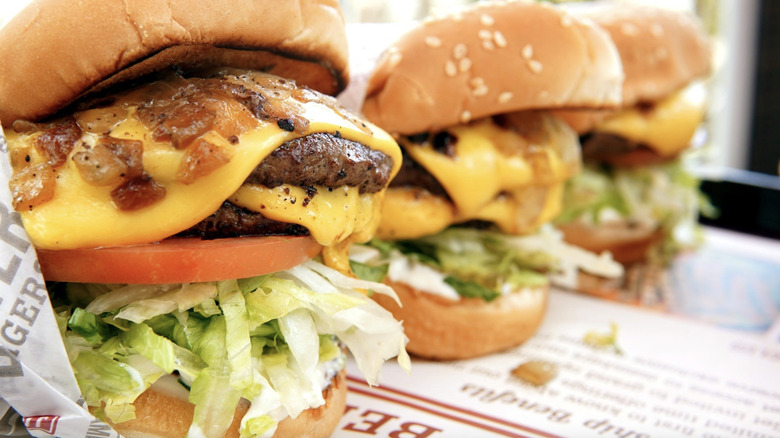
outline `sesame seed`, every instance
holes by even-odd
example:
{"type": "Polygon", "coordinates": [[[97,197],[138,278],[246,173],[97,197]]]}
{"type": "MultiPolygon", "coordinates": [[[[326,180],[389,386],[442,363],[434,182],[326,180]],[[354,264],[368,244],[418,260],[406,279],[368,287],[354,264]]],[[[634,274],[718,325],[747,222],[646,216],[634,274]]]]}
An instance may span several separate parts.
{"type": "Polygon", "coordinates": [[[471,112],[467,110],[464,110],[461,114],[460,116],[460,120],[462,123],[466,123],[470,121],[471,119],[471,112]]]}
{"type": "Polygon", "coordinates": [[[659,37],[663,36],[664,32],[664,31],[663,27],[659,24],[655,23],[651,25],[650,30],[651,35],[655,37],[659,37]]]}
{"type": "Polygon", "coordinates": [[[467,72],[471,67],[472,66],[472,62],[470,58],[464,58],[459,61],[458,67],[460,72],[467,72]]]}
{"type": "Polygon", "coordinates": [[[493,33],[486,29],[483,29],[479,31],[478,35],[480,39],[485,40],[491,40],[493,37],[493,33]]]}
{"type": "Polygon", "coordinates": [[[390,67],[395,67],[401,62],[402,58],[402,54],[398,52],[394,52],[389,55],[389,63],[390,67]]]}
{"type": "Polygon", "coordinates": [[[512,98],[514,93],[506,91],[508,92],[503,92],[499,94],[498,98],[498,102],[501,103],[505,103],[509,102],[512,98]]]}
{"type": "Polygon", "coordinates": [[[484,78],[480,77],[474,77],[469,80],[469,84],[474,88],[478,87],[486,85],[485,84],[484,78]]]}
{"type": "Polygon", "coordinates": [[[442,43],[441,39],[435,36],[426,36],[424,40],[426,45],[432,48],[436,48],[441,47],[442,43]]]}
{"type": "Polygon", "coordinates": [[[497,46],[502,48],[507,46],[507,41],[506,39],[500,31],[495,31],[493,34],[493,40],[497,46]]]}
{"type": "Polygon", "coordinates": [[[563,15],[561,18],[561,25],[564,27],[570,27],[573,23],[573,22],[572,18],[567,15],[563,15]]]}
{"type": "Polygon", "coordinates": [[[639,30],[637,26],[631,23],[624,23],[621,27],[621,31],[624,35],[629,36],[634,36],[638,34],[639,30]]]}
{"type": "Polygon", "coordinates": [[[528,66],[530,70],[534,73],[539,73],[542,71],[543,67],[542,63],[536,60],[529,60],[528,62],[528,66]]]}
{"type": "Polygon", "coordinates": [[[530,44],[526,44],[528,45],[524,46],[521,53],[524,58],[529,60],[532,58],[533,54],[533,48],[530,44]]]}
{"type": "Polygon", "coordinates": [[[493,18],[489,15],[485,14],[482,14],[480,18],[481,23],[486,26],[492,26],[495,22],[493,18]]]}
{"type": "Polygon", "coordinates": [[[482,47],[487,50],[493,50],[495,47],[495,43],[494,45],[493,41],[487,40],[483,40],[482,43],[482,47]]]}
{"type": "Polygon", "coordinates": [[[545,99],[549,97],[549,92],[546,90],[541,90],[539,93],[539,97],[543,99],[545,99]]]}
{"type": "Polygon", "coordinates": [[[462,43],[458,43],[453,49],[453,55],[455,59],[461,59],[465,57],[467,55],[468,49],[466,45],[462,43]]]}
{"type": "Polygon", "coordinates": [[[488,92],[488,87],[484,85],[481,85],[472,90],[472,94],[475,96],[483,96],[487,94],[488,92]]]}
{"type": "Polygon", "coordinates": [[[457,68],[454,62],[450,60],[448,60],[445,64],[445,74],[450,77],[454,77],[457,73],[457,68]]]}

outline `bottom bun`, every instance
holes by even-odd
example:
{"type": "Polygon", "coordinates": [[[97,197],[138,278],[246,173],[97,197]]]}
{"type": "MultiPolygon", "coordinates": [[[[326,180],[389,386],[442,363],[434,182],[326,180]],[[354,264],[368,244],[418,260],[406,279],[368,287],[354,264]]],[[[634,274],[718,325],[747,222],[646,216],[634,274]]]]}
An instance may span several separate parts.
{"type": "Polygon", "coordinates": [[[490,302],[475,298],[463,298],[456,301],[420,291],[402,283],[388,281],[389,285],[395,290],[403,306],[399,307],[393,299],[375,293],[372,298],[391,312],[396,319],[403,321],[404,330],[409,340],[406,350],[417,357],[440,360],[466,359],[500,351],[519,345],[533,335],[542,321],[547,308],[548,287],[530,288],[504,295],[490,302]]]}
{"type": "MultiPolygon", "coordinates": [[[[141,394],[133,404],[136,410],[136,418],[129,421],[110,425],[125,438],[186,438],[193,416],[194,406],[184,398],[151,389],[141,394]]],[[[291,437],[324,438],[329,437],[336,428],[345,410],[347,390],[345,379],[346,372],[343,368],[340,373],[333,377],[329,387],[323,390],[324,405],[304,411],[295,418],[289,417],[279,422],[274,437],[291,437]]],[[[249,407],[250,403],[242,399],[236,410],[232,423],[224,436],[231,438],[238,438],[241,420],[249,407]]]]}
{"type": "Polygon", "coordinates": [[[598,254],[608,250],[612,254],[614,260],[624,265],[644,261],[653,246],[663,238],[663,230],[655,227],[634,224],[624,221],[616,221],[595,225],[588,224],[580,221],[576,221],[557,226],[562,232],[566,242],[598,254]]]}

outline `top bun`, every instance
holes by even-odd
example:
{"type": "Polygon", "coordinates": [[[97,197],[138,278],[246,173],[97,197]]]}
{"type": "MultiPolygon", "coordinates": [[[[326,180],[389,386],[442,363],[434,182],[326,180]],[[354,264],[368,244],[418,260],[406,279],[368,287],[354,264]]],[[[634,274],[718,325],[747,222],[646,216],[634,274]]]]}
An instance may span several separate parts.
{"type": "Polygon", "coordinates": [[[0,31],[0,122],[7,126],[17,119],[40,120],[60,110],[78,98],[135,78],[172,67],[183,70],[211,67],[231,67],[261,70],[296,80],[300,84],[334,95],[344,88],[348,80],[347,43],[343,17],[337,0],[258,1],[254,0],[224,0],[202,1],[180,0],[93,0],[87,1],[37,0],[22,11],[0,31]]]}
{"type": "Polygon", "coordinates": [[[619,5],[597,4],[571,10],[573,14],[591,19],[610,34],[620,54],[625,74],[625,81],[623,85],[623,106],[632,106],[641,102],[653,102],[665,97],[683,88],[694,80],[708,75],[711,68],[711,51],[710,42],[699,21],[690,13],[646,6],[626,4],[619,5]]]}
{"type": "Polygon", "coordinates": [[[441,18],[427,20],[405,35],[384,53],[369,82],[363,112],[368,119],[389,131],[404,134],[432,131],[494,114],[530,109],[570,107],[610,107],[620,103],[623,76],[619,56],[608,35],[590,22],[573,17],[563,10],[543,4],[519,2],[488,2],[441,18]]]}

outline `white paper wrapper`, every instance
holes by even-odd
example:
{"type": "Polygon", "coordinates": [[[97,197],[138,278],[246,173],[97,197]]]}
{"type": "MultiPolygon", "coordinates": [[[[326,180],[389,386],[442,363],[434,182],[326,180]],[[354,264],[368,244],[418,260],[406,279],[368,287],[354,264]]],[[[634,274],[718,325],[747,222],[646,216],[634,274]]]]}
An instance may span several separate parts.
{"type": "Polygon", "coordinates": [[[0,279],[3,291],[0,295],[0,420],[0,436],[24,436],[22,422],[31,435],[41,437],[80,438],[94,436],[120,436],[107,425],[99,421],[86,410],[65,350],[37,261],[36,253],[23,228],[19,214],[14,211],[8,186],[11,174],[7,145],[0,127],[0,150],[4,156],[0,160],[0,260],[0,279]]]}

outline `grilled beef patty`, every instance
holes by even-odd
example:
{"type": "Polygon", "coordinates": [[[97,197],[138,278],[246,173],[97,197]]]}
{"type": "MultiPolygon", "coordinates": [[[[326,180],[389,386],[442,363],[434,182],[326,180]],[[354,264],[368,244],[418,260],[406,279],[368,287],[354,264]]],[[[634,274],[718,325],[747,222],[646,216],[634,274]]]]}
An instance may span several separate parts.
{"type": "Polygon", "coordinates": [[[668,161],[674,157],[664,157],[642,143],[630,140],[624,137],[618,135],[607,133],[593,133],[580,136],[580,142],[582,146],[582,151],[583,161],[590,162],[608,163],[617,166],[640,166],[658,164],[668,161]]]}
{"type": "MultiPolygon", "coordinates": [[[[263,160],[247,179],[248,183],[259,184],[272,188],[284,184],[305,187],[317,185],[334,188],[344,186],[359,187],[361,193],[374,193],[381,190],[387,183],[392,169],[392,159],[380,152],[372,150],[360,143],[342,138],[338,134],[316,133],[286,142],[263,160]]],[[[308,229],[300,225],[280,222],[266,218],[260,214],[225,201],[217,211],[191,228],[178,233],[176,237],[197,237],[209,239],[245,236],[280,235],[309,235],[308,229]]]]}
{"type": "Polygon", "coordinates": [[[422,166],[415,162],[406,152],[402,147],[403,159],[401,167],[397,175],[389,184],[390,187],[416,187],[424,189],[434,195],[442,197],[449,200],[449,196],[439,181],[422,166]]]}

